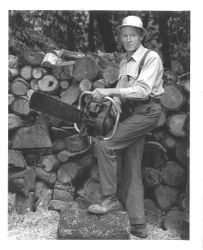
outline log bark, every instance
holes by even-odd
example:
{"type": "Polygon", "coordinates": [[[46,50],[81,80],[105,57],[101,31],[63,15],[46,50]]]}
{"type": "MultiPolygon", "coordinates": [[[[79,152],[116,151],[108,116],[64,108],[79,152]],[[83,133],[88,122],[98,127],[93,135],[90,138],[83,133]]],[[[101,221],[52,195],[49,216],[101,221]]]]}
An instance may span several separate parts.
{"type": "Polygon", "coordinates": [[[66,103],[70,105],[71,105],[75,102],[76,102],[81,92],[80,88],[79,88],[78,84],[71,84],[71,86],[60,94],[61,100],[66,103]]]}
{"type": "Polygon", "coordinates": [[[10,92],[15,95],[18,96],[22,96],[26,95],[29,88],[29,86],[28,82],[21,78],[17,78],[11,82],[10,87],[10,92]]]}
{"type": "Polygon", "coordinates": [[[156,169],[148,167],[147,167],[143,170],[144,186],[147,188],[154,188],[160,185],[161,181],[161,178],[160,171],[156,169]]]}
{"type": "Polygon", "coordinates": [[[119,68],[117,67],[109,66],[104,70],[103,77],[103,78],[107,85],[110,86],[114,84],[118,81],[119,72],[119,68]]]}
{"type": "Polygon", "coordinates": [[[28,80],[30,80],[32,77],[32,72],[33,68],[29,65],[25,65],[27,66],[23,66],[20,71],[20,75],[23,79],[28,80]]]}
{"type": "Polygon", "coordinates": [[[60,152],[64,150],[66,146],[64,139],[56,139],[53,143],[53,152],[56,153],[60,152]]]}
{"type": "Polygon", "coordinates": [[[12,168],[18,169],[22,170],[26,168],[27,166],[26,162],[21,152],[22,151],[13,150],[9,150],[8,153],[8,163],[9,169],[12,168]]]}
{"type": "Polygon", "coordinates": [[[18,129],[18,130],[14,136],[13,140],[12,141],[12,149],[37,149],[48,148],[52,148],[52,142],[51,142],[49,134],[46,127],[43,125],[36,125],[29,127],[25,127],[18,129]]]}
{"type": "Polygon", "coordinates": [[[48,93],[52,93],[52,94],[56,92],[58,90],[59,86],[59,82],[54,76],[50,75],[45,75],[43,78],[38,81],[38,87],[40,91],[48,93]]]}
{"type": "Polygon", "coordinates": [[[42,61],[44,56],[43,53],[38,52],[34,50],[28,49],[29,50],[24,50],[22,56],[25,62],[30,65],[35,66],[40,66],[40,65],[42,61]]]}
{"type": "Polygon", "coordinates": [[[178,200],[178,196],[179,194],[176,188],[170,187],[166,185],[160,185],[154,189],[154,196],[156,203],[160,209],[164,211],[168,211],[172,207],[177,204],[178,200]]]}
{"type": "Polygon", "coordinates": [[[57,173],[57,179],[60,183],[65,184],[69,184],[73,182],[76,178],[78,175],[79,171],[81,167],[78,163],[74,162],[68,162],[62,165],[61,165],[57,173]]]}
{"type": "Polygon", "coordinates": [[[161,171],[161,176],[164,183],[169,185],[170,186],[184,186],[182,185],[186,184],[186,175],[185,171],[178,163],[171,161],[169,161],[163,168],[161,171]]]}
{"type": "Polygon", "coordinates": [[[74,51],[70,51],[65,49],[63,49],[59,51],[59,54],[62,59],[71,60],[75,60],[85,57],[85,54],[81,52],[74,51]]]}
{"type": "Polygon", "coordinates": [[[40,180],[44,181],[47,185],[52,186],[53,186],[56,181],[57,177],[56,173],[50,172],[52,173],[48,173],[44,171],[41,167],[37,167],[35,168],[36,172],[36,177],[40,180]]]}
{"type": "Polygon", "coordinates": [[[83,57],[85,58],[78,59],[75,63],[73,67],[73,77],[75,81],[79,82],[84,79],[93,80],[97,77],[98,73],[98,69],[97,66],[95,62],[92,58],[88,57],[83,57]]]}
{"type": "Polygon", "coordinates": [[[12,104],[11,107],[12,112],[16,114],[17,115],[19,115],[24,116],[24,117],[29,115],[31,111],[29,104],[29,101],[28,97],[24,96],[19,96],[21,97],[16,98],[12,104]]]}
{"type": "Polygon", "coordinates": [[[173,150],[175,149],[177,145],[177,141],[176,138],[175,138],[171,135],[168,133],[164,133],[162,140],[162,143],[164,147],[168,150],[173,150]]]}
{"type": "Polygon", "coordinates": [[[74,134],[76,135],[69,136],[64,139],[65,141],[66,147],[65,149],[70,152],[72,153],[77,152],[79,152],[83,150],[88,147],[87,138],[84,136],[79,135],[81,134],[74,134]]]}
{"type": "Polygon", "coordinates": [[[66,62],[58,63],[57,64],[53,66],[53,68],[52,72],[53,76],[59,80],[64,80],[71,79],[72,77],[73,66],[75,63],[75,61],[64,61],[66,62]]]}
{"type": "Polygon", "coordinates": [[[162,96],[160,100],[162,105],[166,110],[175,111],[180,110],[180,109],[183,105],[185,103],[186,99],[181,88],[176,84],[170,84],[166,86],[165,87],[165,92],[162,96]]]}
{"type": "Polygon", "coordinates": [[[9,131],[15,129],[17,129],[25,125],[25,122],[18,116],[14,114],[8,114],[8,127],[9,131]]]}
{"type": "Polygon", "coordinates": [[[145,143],[143,158],[143,160],[142,165],[145,167],[159,168],[164,164],[165,164],[168,158],[167,157],[167,152],[163,146],[160,143],[152,141],[149,141],[145,143]]]}
{"type": "Polygon", "coordinates": [[[186,135],[186,131],[184,129],[185,123],[187,118],[187,114],[185,113],[180,113],[176,114],[173,114],[168,117],[167,121],[167,125],[169,128],[169,130],[171,133],[172,134],[179,137],[185,137],[186,135]]]}

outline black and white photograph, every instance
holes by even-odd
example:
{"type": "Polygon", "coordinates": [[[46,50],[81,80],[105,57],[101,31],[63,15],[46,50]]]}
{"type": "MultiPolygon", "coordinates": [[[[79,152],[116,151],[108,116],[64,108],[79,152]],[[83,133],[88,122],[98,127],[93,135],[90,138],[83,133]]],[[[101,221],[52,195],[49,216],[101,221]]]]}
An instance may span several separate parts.
{"type": "MultiPolygon", "coordinates": [[[[84,240],[131,240],[131,245],[136,246],[136,240],[144,242],[151,241],[184,242],[189,245],[192,238],[191,204],[194,185],[190,178],[194,171],[198,171],[197,164],[191,164],[191,131],[190,127],[192,114],[191,107],[191,81],[193,86],[191,67],[191,21],[192,12],[190,8],[160,10],[130,7],[126,5],[125,9],[84,9],[44,9],[19,9],[11,8],[7,10],[8,25],[7,78],[8,86],[6,90],[8,94],[7,127],[8,134],[7,149],[7,212],[7,240],[84,240]]],[[[203,210],[203,195],[196,193],[199,198],[203,210]]],[[[199,192],[201,188],[197,183],[195,189],[199,192]]]]}

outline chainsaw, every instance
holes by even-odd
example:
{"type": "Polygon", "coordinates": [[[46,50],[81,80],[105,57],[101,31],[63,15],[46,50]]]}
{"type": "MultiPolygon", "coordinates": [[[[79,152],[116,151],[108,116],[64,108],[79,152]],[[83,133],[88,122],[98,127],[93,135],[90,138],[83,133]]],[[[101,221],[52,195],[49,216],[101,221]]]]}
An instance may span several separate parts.
{"type": "Polygon", "coordinates": [[[29,98],[29,104],[30,108],[36,111],[40,111],[42,113],[62,120],[66,122],[72,122],[75,129],[78,133],[85,134],[91,137],[95,137],[101,140],[110,140],[114,135],[117,128],[119,122],[120,114],[117,109],[116,103],[112,98],[107,96],[103,98],[101,102],[94,102],[92,96],[92,92],[88,91],[82,92],[79,98],[77,107],[67,104],[63,102],[59,99],[50,95],[40,92],[33,92],[29,98]],[[116,116],[112,115],[111,109],[114,104],[116,112],[116,116]],[[109,134],[110,130],[112,132],[109,134]]]}

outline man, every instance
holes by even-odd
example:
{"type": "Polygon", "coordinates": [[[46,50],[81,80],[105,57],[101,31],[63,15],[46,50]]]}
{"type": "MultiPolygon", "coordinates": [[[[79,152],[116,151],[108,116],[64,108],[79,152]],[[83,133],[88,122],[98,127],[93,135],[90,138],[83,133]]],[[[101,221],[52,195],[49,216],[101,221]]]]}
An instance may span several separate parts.
{"type": "Polygon", "coordinates": [[[95,146],[95,150],[97,155],[99,174],[99,179],[103,198],[99,203],[89,206],[88,211],[92,213],[101,214],[105,214],[115,209],[119,209],[121,205],[117,197],[117,164],[116,153],[120,153],[122,150],[127,149],[127,161],[130,172],[128,177],[127,190],[125,200],[125,206],[128,213],[131,226],[131,233],[139,237],[147,237],[147,232],[145,223],[144,204],[144,192],[142,180],[141,164],[142,158],[145,135],[155,127],[159,119],[161,108],[158,98],[164,91],[162,86],[163,82],[162,78],[163,72],[162,62],[157,52],[149,51],[146,55],[144,54],[149,50],[143,47],[142,42],[145,31],[143,24],[140,18],[136,16],[129,16],[124,18],[122,23],[119,27],[121,41],[126,51],[126,53],[121,61],[120,66],[119,80],[116,88],[96,89],[92,92],[93,97],[96,101],[100,101],[105,96],[112,96],[116,102],[119,110],[122,108],[122,114],[123,118],[120,122],[114,137],[108,141],[104,141],[98,140],[95,146]],[[139,66],[145,55],[145,58],[139,74],[139,66]]]}

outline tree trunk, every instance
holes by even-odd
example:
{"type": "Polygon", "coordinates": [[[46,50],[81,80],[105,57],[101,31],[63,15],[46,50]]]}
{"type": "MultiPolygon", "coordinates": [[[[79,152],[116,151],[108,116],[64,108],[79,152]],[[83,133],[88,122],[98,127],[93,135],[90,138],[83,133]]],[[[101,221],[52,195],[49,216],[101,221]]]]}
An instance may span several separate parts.
{"type": "Polygon", "coordinates": [[[104,48],[106,52],[113,52],[117,50],[117,48],[113,32],[111,24],[109,21],[110,14],[105,11],[98,11],[94,12],[95,17],[97,21],[98,27],[104,43],[104,48]]]}
{"type": "Polygon", "coordinates": [[[79,152],[83,150],[88,147],[87,142],[87,137],[82,136],[79,134],[74,134],[76,135],[69,136],[64,139],[66,144],[66,148],[65,149],[70,152],[72,153],[77,152],[79,152]]]}
{"type": "Polygon", "coordinates": [[[53,192],[53,190],[48,187],[43,181],[37,181],[36,184],[36,194],[37,202],[35,203],[35,207],[36,211],[40,210],[41,209],[48,209],[49,203],[50,203],[53,192]]]}
{"type": "Polygon", "coordinates": [[[30,86],[32,90],[37,91],[39,90],[38,83],[38,79],[32,79],[30,82],[30,86]]]}
{"type": "Polygon", "coordinates": [[[68,89],[68,86],[69,88],[70,84],[68,80],[62,80],[61,82],[60,80],[60,85],[61,89],[65,90],[68,89]]]}
{"type": "Polygon", "coordinates": [[[58,200],[68,202],[72,202],[74,199],[73,194],[64,190],[62,190],[54,188],[53,195],[52,199],[54,200],[58,200]]]}
{"type": "Polygon", "coordinates": [[[89,51],[90,51],[94,52],[95,50],[95,45],[94,30],[94,19],[95,21],[94,11],[89,11],[89,17],[88,32],[88,43],[89,51]]]}
{"type": "Polygon", "coordinates": [[[72,76],[73,66],[75,63],[75,61],[64,61],[66,62],[59,63],[53,66],[53,70],[52,72],[53,76],[59,80],[66,80],[71,79],[72,76]]]}

